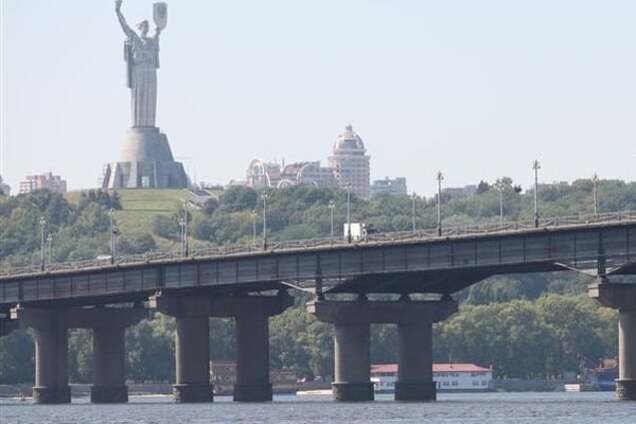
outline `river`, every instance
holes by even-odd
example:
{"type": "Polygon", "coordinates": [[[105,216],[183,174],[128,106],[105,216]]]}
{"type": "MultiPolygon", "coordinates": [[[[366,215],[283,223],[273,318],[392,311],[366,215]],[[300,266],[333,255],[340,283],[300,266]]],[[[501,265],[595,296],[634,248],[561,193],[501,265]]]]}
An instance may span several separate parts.
{"type": "Polygon", "coordinates": [[[636,402],[617,402],[613,393],[590,392],[586,393],[495,393],[473,394],[440,394],[437,403],[402,403],[394,402],[391,395],[381,395],[373,402],[357,404],[349,403],[335,403],[327,396],[276,396],[273,403],[247,404],[233,403],[229,397],[217,397],[212,404],[175,404],[171,397],[145,397],[131,396],[130,403],[119,405],[94,405],[89,403],[88,398],[74,398],[71,405],[38,405],[12,400],[0,400],[0,424],[46,424],[50,423],[79,424],[170,424],[179,423],[196,424],[219,423],[306,423],[310,424],[329,423],[463,423],[553,423],[600,424],[636,423],[636,402]]]}

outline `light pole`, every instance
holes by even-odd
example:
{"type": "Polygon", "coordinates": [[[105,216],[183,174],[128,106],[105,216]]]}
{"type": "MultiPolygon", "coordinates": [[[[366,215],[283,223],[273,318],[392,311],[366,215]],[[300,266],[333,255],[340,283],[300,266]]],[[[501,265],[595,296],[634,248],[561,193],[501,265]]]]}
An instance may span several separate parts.
{"type": "Polygon", "coordinates": [[[347,184],[346,186],[347,192],[347,242],[350,243],[352,242],[351,225],[351,184],[347,184]]]}
{"type": "Polygon", "coordinates": [[[497,181],[495,185],[496,190],[498,191],[499,203],[499,220],[500,226],[502,226],[504,221],[504,207],[503,196],[505,188],[505,186],[501,181],[497,181]]]}
{"type": "Polygon", "coordinates": [[[45,237],[46,225],[47,223],[44,217],[41,217],[39,221],[40,228],[41,242],[40,263],[40,267],[41,271],[44,271],[45,267],[45,237]]]}
{"type": "Polygon", "coordinates": [[[48,258],[48,262],[50,266],[52,263],[52,243],[53,239],[52,234],[48,234],[47,239],[48,258]]]}
{"type": "Polygon", "coordinates": [[[416,232],[416,206],[417,194],[413,191],[412,198],[412,231],[414,235],[416,232]]]}
{"type": "Polygon", "coordinates": [[[257,242],[257,232],[256,223],[257,217],[258,215],[256,211],[252,211],[251,215],[252,217],[252,230],[253,242],[253,246],[256,246],[257,242]]]}
{"type": "Polygon", "coordinates": [[[534,223],[535,227],[539,227],[539,223],[538,200],[538,172],[541,167],[539,161],[536,159],[533,163],[533,167],[535,179],[534,188],[534,223]]]}
{"type": "Polygon", "coordinates": [[[111,254],[110,263],[114,265],[115,256],[116,252],[115,251],[116,247],[115,238],[118,232],[117,228],[115,227],[113,214],[114,216],[114,210],[112,207],[109,211],[110,223],[110,235],[111,237],[110,242],[111,254]]]}
{"type": "Polygon", "coordinates": [[[263,200],[263,250],[267,250],[267,224],[266,220],[267,214],[267,201],[269,194],[264,192],[262,196],[263,200]]]}
{"type": "Polygon", "coordinates": [[[335,202],[331,199],[328,206],[330,210],[330,236],[332,240],[334,237],[334,216],[335,202]]]}
{"type": "Polygon", "coordinates": [[[183,202],[183,211],[184,213],[182,221],[181,220],[183,230],[182,231],[182,237],[183,235],[182,244],[182,252],[184,257],[189,257],[188,229],[188,219],[189,221],[188,212],[188,204],[185,199],[183,202]]]}
{"type": "Polygon", "coordinates": [[[438,195],[437,214],[438,232],[438,236],[442,236],[442,225],[441,204],[442,186],[442,182],[444,179],[444,177],[441,171],[438,171],[436,178],[437,178],[438,184],[438,195]]]}
{"type": "Polygon", "coordinates": [[[592,179],[593,187],[593,193],[594,209],[594,213],[595,217],[598,217],[598,186],[599,178],[598,176],[595,172],[592,179]]]}

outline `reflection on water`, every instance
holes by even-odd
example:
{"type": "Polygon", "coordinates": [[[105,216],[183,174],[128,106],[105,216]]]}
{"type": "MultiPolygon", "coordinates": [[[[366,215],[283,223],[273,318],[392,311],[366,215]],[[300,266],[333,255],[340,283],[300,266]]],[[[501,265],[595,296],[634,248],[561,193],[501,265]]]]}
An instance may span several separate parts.
{"type": "Polygon", "coordinates": [[[361,404],[335,403],[327,396],[276,396],[274,403],[245,404],[233,403],[229,397],[217,397],[213,404],[175,404],[170,396],[148,397],[131,396],[131,403],[122,405],[94,405],[89,403],[88,398],[76,398],[71,405],[43,406],[17,400],[0,400],[0,424],[35,424],[58,423],[96,424],[107,423],[119,424],[226,423],[236,422],[245,423],[421,423],[560,423],[593,424],[636,423],[636,402],[617,402],[613,393],[588,393],[496,393],[474,394],[440,394],[437,403],[402,403],[394,402],[391,395],[379,395],[376,401],[361,404]]]}

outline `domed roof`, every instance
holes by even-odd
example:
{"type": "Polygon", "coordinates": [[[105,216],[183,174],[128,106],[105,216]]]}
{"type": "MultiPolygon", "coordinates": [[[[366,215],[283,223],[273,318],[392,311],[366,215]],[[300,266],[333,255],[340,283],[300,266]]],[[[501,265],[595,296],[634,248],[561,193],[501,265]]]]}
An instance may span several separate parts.
{"type": "Polygon", "coordinates": [[[349,153],[356,152],[365,153],[365,147],[363,142],[361,138],[358,134],[353,131],[352,125],[348,124],[346,127],[344,132],[338,136],[334,144],[334,148],[333,149],[334,153],[349,153]]]}

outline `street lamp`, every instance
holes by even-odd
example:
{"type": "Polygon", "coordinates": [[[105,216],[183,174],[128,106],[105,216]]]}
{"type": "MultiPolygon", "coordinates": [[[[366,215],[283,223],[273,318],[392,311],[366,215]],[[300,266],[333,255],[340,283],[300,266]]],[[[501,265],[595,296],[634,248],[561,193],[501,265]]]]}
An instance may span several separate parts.
{"type": "Polygon", "coordinates": [[[267,224],[266,220],[267,214],[267,200],[270,194],[266,192],[262,194],[263,202],[263,250],[267,250],[267,224]]]}
{"type": "Polygon", "coordinates": [[[595,172],[592,179],[593,187],[593,193],[594,209],[594,213],[595,217],[598,217],[598,186],[599,178],[598,176],[595,172]]]}
{"type": "Polygon", "coordinates": [[[183,204],[183,210],[184,214],[180,224],[182,228],[182,253],[184,257],[189,257],[188,229],[188,219],[189,221],[188,212],[188,203],[184,199],[183,204]]]}
{"type": "Polygon", "coordinates": [[[535,160],[532,167],[534,171],[535,180],[534,187],[534,221],[535,227],[539,227],[539,223],[538,200],[538,172],[541,167],[539,161],[535,160]]]}
{"type": "Polygon", "coordinates": [[[45,267],[45,235],[46,227],[47,223],[44,217],[41,217],[39,221],[41,238],[41,242],[40,263],[40,267],[41,271],[44,271],[45,267]]]}
{"type": "Polygon", "coordinates": [[[252,230],[253,242],[253,246],[256,246],[257,242],[257,231],[256,226],[257,222],[256,222],[258,215],[256,211],[252,211],[251,215],[252,219],[252,230]]]}
{"type": "Polygon", "coordinates": [[[503,196],[505,188],[504,182],[500,181],[495,182],[495,187],[498,192],[499,202],[499,220],[500,226],[502,226],[504,221],[504,207],[503,196]]]}
{"type": "Polygon", "coordinates": [[[115,253],[116,246],[115,239],[119,232],[114,222],[114,218],[113,216],[115,211],[112,207],[109,211],[110,223],[110,230],[111,236],[110,243],[111,253],[110,264],[114,264],[115,257],[116,251],[115,253]]]}
{"type": "Polygon", "coordinates": [[[350,243],[352,242],[351,225],[351,184],[347,184],[346,186],[347,194],[347,242],[350,243]]]}
{"type": "Polygon", "coordinates": [[[416,206],[417,194],[413,191],[412,198],[412,231],[414,235],[416,232],[416,206]]]}
{"type": "Polygon", "coordinates": [[[331,199],[328,206],[330,210],[330,236],[332,240],[334,236],[334,216],[335,202],[331,199]]]}
{"type": "Polygon", "coordinates": [[[48,234],[47,238],[48,258],[48,262],[50,266],[52,263],[52,244],[53,238],[52,234],[48,234]]]}
{"type": "Polygon", "coordinates": [[[438,171],[436,178],[437,178],[438,184],[438,195],[437,214],[438,232],[438,236],[442,236],[442,225],[441,204],[442,186],[442,182],[444,179],[444,177],[441,171],[438,171]]]}

